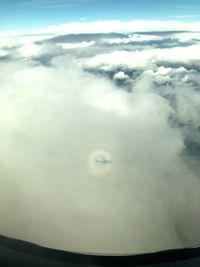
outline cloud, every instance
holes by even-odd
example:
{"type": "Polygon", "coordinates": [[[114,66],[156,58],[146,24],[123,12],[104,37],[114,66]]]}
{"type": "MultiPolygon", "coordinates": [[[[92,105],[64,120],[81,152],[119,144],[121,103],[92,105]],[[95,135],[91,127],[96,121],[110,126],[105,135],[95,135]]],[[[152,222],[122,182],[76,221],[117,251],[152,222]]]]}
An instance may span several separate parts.
{"type": "Polygon", "coordinates": [[[69,0],[27,0],[29,1],[24,1],[18,2],[18,5],[22,7],[38,7],[48,9],[55,8],[68,7],[73,6],[77,6],[85,4],[88,4],[93,2],[96,0],[73,0],[75,1],[69,0]]]}
{"type": "Polygon", "coordinates": [[[163,21],[155,20],[135,20],[124,22],[126,21],[114,20],[103,20],[105,21],[83,22],[75,22],[67,23],[59,25],[52,25],[43,30],[50,33],[64,33],[68,34],[73,33],[96,33],[101,32],[99,33],[112,32],[129,32],[154,31],[162,31],[189,30],[193,31],[199,28],[199,22],[186,23],[174,20],[163,21]]]}
{"type": "Polygon", "coordinates": [[[183,9],[194,9],[192,10],[199,8],[200,6],[199,4],[186,4],[184,5],[179,5],[178,8],[183,9]]]}
{"type": "Polygon", "coordinates": [[[181,33],[178,33],[174,35],[174,38],[176,38],[181,42],[185,42],[195,40],[200,40],[200,33],[198,32],[193,32],[195,33],[189,32],[191,33],[185,32],[181,33]]]}
{"type": "MultiPolygon", "coordinates": [[[[49,25],[48,27],[44,28],[28,30],[23,30],[7,32],[0,32],[3,36],[8,35],[33,34],[69,34],[92,33],[108,33],[112,32],[125,33],[141,32],[164,31],[196,31],[200,26],[200,22],[185,22],[178,20],[171,19],[173,20],[132,20],[128,21],[118,20],[112,20],[86,21],[77,21],[65,23],[58,25],[49,25]]],[[[44,7],[52,7],[48,5],[44,7]]],[[[46,2],[42,1],[43,5],[46,2]]],[[[58,4],[56,0],[56,6],[58,4]]],[[[74,4],[77,3],[73,1],[74,4]]]]}
{"type": "Polygon", "coordinates": [[[162,40],[163,38],[162,36],[152,35],[153,34],[149,35],[145,34],[146,35],[138,34],[132,34],[128,35],[128,37],[122,38],[117,38],[105,40],[106,43],[107,41],[107,43],[112,45],[113,44],[123,44],[123,43],[125,44],[133,42],[141,42],[141,43],[145,41],[153,41],[162,40]]]}
{"type": "Polygon", "coordinates": [[[115,79],[122,80],[130,78],[129,77],[127,74],[122,71],[121,71],[117,73],[112,77],[115,79]]]}
{"type": "Polygon", "coordinates": [[[200,55],[200,44],[186,47],[179,47],[159,49],[150,49],[139,51],[116,51],[104,54],[97,55],[93,57],[88,59],[84,62],[80,63],[87,68],[97,68],[105,70],[110,70],[114,68],[120,68],[144,69],[150,67],[159,62],[164,63],[164,62],[168,63],[189,64],[200,64],[198,59],[200,55]]]}
{"type": "Polygon", "coordinates": [[[4,49],[0,49],[0,57],[4,57],[8,55],[8,54],[4,49]]]}
{"type": "Polygon", "coordinates": [[[58,43],[57,46],[62,47],[64,49],[69,49],[84,48],[89,47],[95,44],[95,41],[89,41],[91,42],[84,41],[83,42],[77,43],[58,43]]]}
{"type": "Polygon", "coordinates": [[[180,19],[184,18],[182,19],[186,18],[184,19],[188,18],[190,19],[191,18],[200,18],[200,16],[199,15],[189,14],[184,14],[186,15],[181,15],[173,16],[173,18],[180,19]]]}
{"type": "MultiPolygon", "coordinates": [[[[59,249],[95,253],[139,253],[191,246],[199,243],[200,196],[199,157],[194,155],[191,144],[198,143],[200,119],[199,108],[200,101],[199,88],[199,44],[165,49],[141,46],[125,52],[122,43],[121,50],[115,50],[115,46],[108,48],[104,42],[96,41],[95,36],[93,46],[80,48],[82,36],[77,36],[77,41],[73,43],[71,51],[56,46],[60,43],[52,43],[35,40],[17,38],[5,40],[3,48],[11,58],[9,61],[1,61],[0,119],[1,172],[0,187],[0,230],[2,234],[59,249]],[[125,90],[120,81],[121,77],[128,79],[131,90],[125,90]],[[48,65],[43,64],[44,56],[50,54],[48,65]]],[[[158,38],[165,38],[165,33],[157,33],[158,38]]],[[[145,34],[140,37],[145,40],[145,34]]]]}

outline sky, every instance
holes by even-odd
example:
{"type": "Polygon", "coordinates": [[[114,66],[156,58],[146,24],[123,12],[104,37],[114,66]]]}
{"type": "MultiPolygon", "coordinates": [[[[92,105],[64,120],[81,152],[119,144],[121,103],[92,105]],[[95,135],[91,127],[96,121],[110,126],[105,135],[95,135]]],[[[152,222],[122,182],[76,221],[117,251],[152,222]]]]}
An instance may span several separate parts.
{"type": "Polygon", "coordinates": [[[200,9],[200,0],[176,0],[172,1],[150,0],[90,0],[1,0],[0,30],[5,31],[35,29],[45,27],[51,25],[77,21],[88,21],[86,22],[101,20],[110,20],[114,19],[126,21],[129,20],[137,20],[141,19],[150,20],[176,20],[190,22],[197,22],[200,18],[199,7],[200,9]]]}

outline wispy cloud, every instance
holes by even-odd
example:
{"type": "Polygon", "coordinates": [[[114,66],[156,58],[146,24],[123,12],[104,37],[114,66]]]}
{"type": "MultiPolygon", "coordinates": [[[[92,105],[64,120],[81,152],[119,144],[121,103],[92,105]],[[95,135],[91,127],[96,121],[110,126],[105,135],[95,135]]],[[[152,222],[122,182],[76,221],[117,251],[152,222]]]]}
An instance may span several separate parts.
{"type": "Polygon", "coordinates": [[[183,15],[179,15],[171,16],[171,18],[183,19],[187,19],[188,17],[188,19],[193,18],[200,18],[200,15],[189,14],[185,14],[183,15]]]}
{"type": "Polygon", "coordinates": [[[96,0],[32,0],[24,1],[24,0],[20,2],[19,1],[18,5],[24,7],[28,7],[33,6],[31,7],[47,8],[45,9],[52,8],[60,8],[74,6],[80,5],[93,3],[96,0]]]}
{"type": "Polygon", "coordinates": [[[200,8],[200,4],[186,4],[184,5],[179,5],[178,8],[181,9],[193,9],[200,8]]]}
{"type": "Polygon", "coordinates": [[[78,3],[67,3],[63,4],[59,4],[49,5],[42,6],[42,8],[49,9],[59,8],[63,8],[67,7],[76,6],[80,4],[78,3]]]}

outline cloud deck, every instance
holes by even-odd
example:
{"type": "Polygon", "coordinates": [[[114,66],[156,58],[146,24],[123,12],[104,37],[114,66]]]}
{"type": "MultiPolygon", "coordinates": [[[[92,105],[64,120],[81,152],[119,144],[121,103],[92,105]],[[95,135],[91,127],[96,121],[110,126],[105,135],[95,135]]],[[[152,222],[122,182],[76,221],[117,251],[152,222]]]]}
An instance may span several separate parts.
{"type": "Polygon", "coordinates": [[[13,38],[3,38],[0,47],[0,78],[1,82],[0,97],[0,145],[1,149],[0,158],[1,173],[0,186],[0,230],[2,234],[59,249],[95,253],[137,253],[192,246],[200,243],[200,173],[199,169],[200,151],[200,34],[196,32],[150,32],[130,34],[112,34],[63,35],[55,37],[43,36],[24,36],[13,38]],[[92,156],[96,151],[101,151],[97,158],[92,156]],[[88,158],[92,167],[92,173],[88,168],[88,158]]]}

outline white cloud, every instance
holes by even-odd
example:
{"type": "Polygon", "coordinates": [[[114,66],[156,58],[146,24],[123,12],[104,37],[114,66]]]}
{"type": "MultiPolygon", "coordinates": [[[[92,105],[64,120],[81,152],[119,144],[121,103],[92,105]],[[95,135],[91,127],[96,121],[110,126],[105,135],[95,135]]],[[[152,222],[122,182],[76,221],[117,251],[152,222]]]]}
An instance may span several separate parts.
{"type": "Polygon", "coordinates": [[[35,42],[44,40],[49,38],[53,35],[48,34],[42,35],[39,34],[37,35],[17,36],[15,36],[16,32],[15,34],[11,33],[11,36],[1,36],[0,39],[0,47],[5,47],[10,48],[19,46],[23,45],[27,45],[35,42]]]}
{"type": "Polygon", "coordinates": [[[77,43],[57,43],[57,46],[62,48],[63,49],[69,49],[84,48],[89,47],[95,44],[95,41],[89,41],[91,42],[84,41],[83,42],[77,43]]]}
{"type": "Polygon", "coordinates": [[[4,57],[8,55],[8,51],[7,53],[4,49],[0,49],[0,57],[4,57]]]}
{"type": "Polygon", "coordinates": [[[176,47],[169,49],[160,49],[156,51],[156,58],[158,61],[161,60],[173,62],[179,62],[183,63],[188,62],[199,62],[200,56],[200,46],[199,44],[197,45],[193,45],[186,47],[176,47]]]}
{"type": "Polygon", "coordinates": [[[113,79],[122,80],[130,78],[129,77],[125,72],[121,71],[117,72],[113,77],[113,79]]]}
{"type": "Polygon", "coordinates": [[[200,18],[200,16],[199,15],[189,14],[184,14],[186,15],[180,15],[174,16],[172,17],[178,19],[187,18],[200,18]]]}
{"type": "MultiPolygon", "coordinates": [[[[76,57],[74,51],[56,56],[56,45],[51,49],[47,43],[37,44],[32,40],[23,38],[15,41],[21,46],[11,49],[12,61],[0,63],[0,79],[1,83],[0,98],[0,145],[1,149],[0,210],[1,219],[0,230],[2,234],[26,240],[59,249],[87,252],[101,252],[140,253],[194,245],[199,242],[200,196],[200,181],[182,158],[185,134],[192,133],[190,126],[198,127],[200,120],[199,112],[200,98],[192,83],[196,83],[200,80],[197,71],[179,67],[184,63],[191,64],[195,62],[199,65],[200,51],[199,45],[161,49],[153,48],[135,51],[114,51],[93,56],[92,47],[82,53],[76,57]],[[84,67],[89,67],[94,72],[98,72],[98,68],[112,70],[116,68],[115,79],[133,78],[133,90],[128,93],[115,85],[112,79],[84,71],[84,67]],[[108,168],[96,170],[97,166],[94,155],[99,151],[113,162],[108,168]],[[32,61],[34,57],[41,57],[47,52],[52,54],[52,59],[48,67],[32,61]],[[185,131],[171,125],[169,118],[178,118],[185,127],[185,131]],[[125,66],[130,72],[137,68],[142,71],[136,78],[127,72],[118,70],[125,66]],[[169,97],[176,97],[176,109],[170,104],[169,97]],[[166,66],[171,63],[178,62],[178,67],[166,66]],[[165,92],[168,97],[162,97],[165,92]]],[[[9,39],[8,43],[4,42],[4,46],[15,45],[14,39],[9,39]]],[[[76,42],[72,47],[80,47],[81,42],[76,42]]],[[[85,40],[84,44],[92,44],[85,40]]]]}
{"type": "Polygon", "coordinates": [[[98,21],[90,21],[92,22],[84,21],[78,21],[60,24],[61,25],[49,25],[48,27],[44,28],[29,30],[24,30],[5,32],[0,32],[1,35],[13,35],[28,34],[32,33],[36,34],[40,33],[41,34],[68,34],[91,33],[108,33],[112,32],[127,33],[139,32],[158,31],[178,31],[182,30],[187,31],[195,31],[200,28],[200,22],[185,22],[177,20],[132,20],[128,21],[116,20],[100,20],[98,21]]]}
{"type": "Polygon", "coordinates": [[[135,52],[127,51],[116,51],[104,54],[100,54],[81,62],[87,68],[97,68],[105,70],[110,70],[114,68],[121,67],[140,69],[143,69],[147,67],[152,66],[158,62],[170,62],[189,63],[187,62],[194,63],[200,63],[200,44],[186,47],[179,47],[159,49],[150,49],[139,51],[133,51],[135,52]]]}
{"type": "Polygon", "coordinates": [[[121,32],[125,32],[150,31],[170,31],[183,30],[194,31],[200,27],[200,22],[193,22],[187,23],[174,20],[163,21],[155,20],[135,20],[124,22],[126,21],[114,20],[106,20],[104,21],[82,22],[75,22],[67,23],[59,25],[52,25],[43,30],[44,32],[55,33],[90,33],[121,32]]]}
{"type": "Polygon", "coordinates": [[[38,56],[42,48],[41,46],[31,43],[29,43],[25,45],[20,48],[19,51],[21,55],[22,56],[26,58],[32,57],[34,56],[38,56]]]}
{"type": "Polygon", "coordinates": [[[177,39],[181,42],[185,42],[195,40],[200,40],[200,32],[193,32],[195,33],[189,32],[184,32],[182,33],[178,33],[174,35],[174,38],[179,38],[177,39]]]}
{"type": "Polygon", "coordinates": [[[141,43],[145,41],[152,41],[163,40],[163,37],[161,36],[152,35],[144,34],[146,35],[138,34],[132,34],[127,37],[129,38],[117,38],[105,40],[104,42],[110,44],[127,44],[131,42],[141,42],[141,43]]]}
{"type": "Polygon", "coordinates": [[[100,54],[88,59],[87,58],[85,62],[81,63],[82,64],[86,66],[84,67],[91,68],[98,68],[106,70],[111,70],[116,67],[117,67],[138,68],[136,69],[144,68],[147,66],[154,55],[155,50],[148,50],[144,51],[138,51],[134,52],[124,51],[116,51],[104,54],[100,54]]]}

